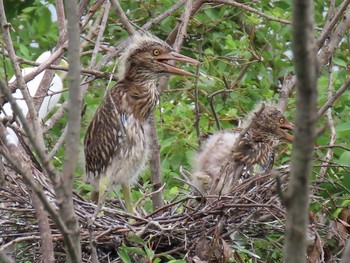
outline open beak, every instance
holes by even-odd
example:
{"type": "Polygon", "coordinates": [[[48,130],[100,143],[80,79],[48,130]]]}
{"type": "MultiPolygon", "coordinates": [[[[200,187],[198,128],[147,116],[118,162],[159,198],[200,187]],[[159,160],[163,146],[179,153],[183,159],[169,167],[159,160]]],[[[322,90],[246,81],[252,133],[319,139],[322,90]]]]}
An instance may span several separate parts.
{"type": "Polygon", "coordinates": [[[290,122],[287,120],[286,119],[284,123],[280,125],[280,127],[284,132],[285,136],[284,139],[288,142],[293,142],[294,138],[294,136],[286,132],[288,131],[285,130],[289,130],[293,131],[294,129],[294,125],[290,122]]]}
{"type": "Polygon", "coordinates": [[[175,61],[186,62],[197,65],[201,62],[186,56],[180,54],[176,52],[168,52],[170,53],[161,54],[157,56],[155,61],[163,66],[169,73],[185,76],[197,76],[194,74],[186,71],[169,64],[168,62],[171,60],[175,61]]]}

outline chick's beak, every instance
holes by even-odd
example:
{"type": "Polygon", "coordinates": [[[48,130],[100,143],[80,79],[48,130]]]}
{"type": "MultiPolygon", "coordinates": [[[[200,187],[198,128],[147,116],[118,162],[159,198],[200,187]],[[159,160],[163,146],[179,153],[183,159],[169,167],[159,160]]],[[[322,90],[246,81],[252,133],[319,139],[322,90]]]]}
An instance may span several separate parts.
{"type": "Polygon", "coordinates": [[[287,120],[286,119],[284,123],[280,125],[280,127],[284,132],[285,136],[284,139],[289,142],[293,142],[294,138],[294,136],[286,132],[288,131],[285,130],[292,130],[290,131],[294,130],[294,124],[293,124],[287,120]]]}
{"type": "Polygon", "coordinates": [[[182,69],[176,67],[167,63],[171,60],[175,61],[186,62],[197,65],[201,62],[186,56],[180,54],[176,52],[170,52],[168,53],[161,54],[157,56],[155,61],[163,66],[169,73],[185,76],[197,76],[194,74],[186,71],[182,69]]]}

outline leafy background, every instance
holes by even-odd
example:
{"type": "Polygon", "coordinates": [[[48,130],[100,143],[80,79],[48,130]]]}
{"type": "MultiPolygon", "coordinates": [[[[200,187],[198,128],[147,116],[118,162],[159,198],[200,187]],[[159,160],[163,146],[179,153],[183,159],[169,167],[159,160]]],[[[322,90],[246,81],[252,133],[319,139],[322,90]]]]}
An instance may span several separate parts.
{"type": "MultiPolygon", "coordinates": [[[[199,129],[201,135],[218,130],[210,105],[210,95],[219,90],[230,88],[237,78],[241,70],[245,69],[243,76],[231,91],[214,97],[214,107],[222,128],[231,128],[237,126],[239,122],[260,101],[278,101],[281,87],[285,76],[293,73],[291,46],[291,25],[271,20],[254,13],[230,6],[218,4],[210,4],[203,6],[190,22],[181,53],[193,57],[202,58],[198,82],[190,78],[172,77],[155,112],[160,146],[163,180],[166,184],[164,191],[164,199],[170,200],[181,192],[188,192],[190,188],[176,178],[182,178],[179,172],[180,165],[190,171],[193,156],[198,146],[198,136],[196,132],[195,89],[198,88],[198,103],[200,112],[199,129]]],[[[318,137],[312,180],[319,188],[318,192],[313,193],[311,208],[312,212],[322,214],[323,224],[328,224],[349,206],[350,178],[349,173],[350,155],[348,143],[350,139],[350,92],[346,91],[331,108],[337,137],[333,155],[328,166],[325,178],[318,177],[326,152],[330,134],[325,117],[320,118],[318,128],[323,130],[318,137]]],[[[54,11],[54,1],[22,1],[6,0],[5,5],[8,19],[12,27],[12,37],[18,57],[33,61],[43,52],[54,48],[58,40],[58,29],[54,11]]],[[[137,26],[142,26],[150,19],[173,5],[178,1],[164,0],[134,1],[119,1],[128,18],[137,26]]],[[[344,82],[349,72],[349,32],[339,46],[333,58],[333,89],[337,90],[344,82]]],[[[90,84],[85,100],[86,110],[82,120],[81,141],[87,126],[103,97],[108,79],[98,79],[90,84]]],[[[291,4],[289,0],[273,1],[263,1],[251,2],[251,6],[270,16],[280,19],[291,20],[291,4]]],[[[114,47],[128,36],[114,12],[111,11],[103,40],[105,47],[114,47]]],[[[175,26],[183,9],[179,9],[174,15],[169,16],[150,31],[162,39],[166,39],[168,34],[175,26]]],[[[316,39],[327,20],[328,1],[316,0],[315,6],[316,39]]],[[[318,103],[321,107],[327,100],[327,93],[330,72],[328,66],[321,69],[318,84],[319,95],[318,103]]],[[[267,237],[269,243],[257,243],[255,252],[263,258],[268,257],[276,262],[280,260],[280,250],[269,255],[270,245],[279,237],[272,234],[267,237]]],[[[52,148],[67,123],[64,116],[45,137],[48,149],[52,148]]],[[[140,181],[143,188],[133,190],[133,196],[136,200],[146,191],[151,189],[149,181],[150,173],[147,168],[140,181]]],[[[91,188],[83,182],[83,168],[77,170],[75,182],[76,191],[86,196],[91,188]]],[[[289,163],[291,145],[282,145],[279,150],[276,166],[289,163]]],[[[8,58],[1,56],[0,77],[7,79],[14,74],[8,58]]],[[[81,63],[83,68],[88,65],[94,44],[86,42],[82,51],[81,63]]],[[[288,100],[286,115],[291,121],[295,118],[295,95],[293,92],[288,100]]],[[[61,147],[54,160],[57,170],[61,169],[64,156],[64,147],[61,147]]],[[[327,239],[327,233],[322,233],[331,250],[337,251],[340,241],[327,239]]],[[[102,68],[102,71],[112,71],[115,61],[102,68]]],[[[144,205],[147,210],[151,211],[151,201],[147,200],[144,205]]],[[[67,93],[63,93],[62,100],[67,99],[67,93]]],[[[101,52],[97,59],[102,58],[105,53],[101,52]]],[[[186,67],[187,70],[194,71],[193,67],[186,67]]]]}

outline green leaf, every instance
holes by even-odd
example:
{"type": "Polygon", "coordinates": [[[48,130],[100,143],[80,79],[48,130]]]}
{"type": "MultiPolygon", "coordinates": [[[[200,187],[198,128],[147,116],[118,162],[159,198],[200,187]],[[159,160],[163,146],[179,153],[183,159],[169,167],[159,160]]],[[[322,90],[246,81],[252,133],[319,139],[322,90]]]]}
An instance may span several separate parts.
{"type": "Polygon", "coordinates": [[[340,157],[337,163],[341,164],[342,165],[350,165],[350,152],[347,151],[343,153],[340,157]]]}
{"type": "Polygon", "coordinates": [[[226,36],[226,40],[225,45],[226,43],[225,49],[233,49],[233,50],[237,49],[237,47],[234,40],[233,39],[232,35],[230,34],[226,36]]]}
{"type": "Polygon", "coordinates": [[[133,247],[121,246],[119,249],[124,251],[133,253],[144,256],[147,256],[146,252],[141,248],[135,247],[133,247]]]}
{"type": "Polygon", "coordinates": [[[232,247],[240,252],[246,253],[247,254],[255,258],[261,259],[262,258],[258,255],[252,252],[237,244],[230,245],[232,246],[232,247]]]}
{"type": "Polygon", "coordinates": [[[179,192],[178,187],[175,186],[170,189],[170,194],[173,194],[174,195],[178,193],[179,192]]]}
{"type": "Polygon", "coordinates": [[[45,34],[50,30],[52,22],[51,19],[51,13],[48,8],[44,7],[40,9],[38,13],[39,15],[37,30],[38,34],[42,34],[41,35],[45,34]]]}
{"type": "Polygon", "coordinates": [[[148,258],[151,259],[154,257],[154,251],[147,247],[144,247],[144,249],[146,253],[148,258]]]}
{"type": "Polygon", "coordinates": [[[123,262],[126,263],[132,263],[132,262],[129,256],[126,251],[122,250],[119,250],[118,253],[118,255],[123,262]]]}
{"type": "Polygon", "coordinates": [[[204,11],[207,16],[212,20],[214,20],[212,21],[216,20],[217,16],[217,13],[211,9],[205,9],[204,11]]]}
{"type": "Polygon", "coordinates": [[[127,240],[133,243],[140,244],[140,245],[144,245],[145,243],[145,241],[143,239],[136,235],[132,233],[129,233],[127,236],[127,240]]]}
{"type": "Polygon", "coordinates": [[[27,7],[23,9],[22,12],[25,13],[30,13],[37,9],[37,7],[27,7]]]}
{"type": "Polygon", "coordinates": [[[28,48],[24,45],[20,44],[19,47],[20,51],[23,55],[25,57],[30,57],[30,54],[28,48]]]}
{"type": "Polygon", "coordinates": [[[335,128],[337,133],[338,132],[350,132],[350,122],[346,122],[345,123],[341,123],[339,126],[338,124],[335,128]]]}
{"type": "Polygon", "coordinates": [[[345,68],[347,67],[347,63],[343,60],[339,58],[335,57],[333,59],[334,64],[338,66],[345,67],[345,68]]]}

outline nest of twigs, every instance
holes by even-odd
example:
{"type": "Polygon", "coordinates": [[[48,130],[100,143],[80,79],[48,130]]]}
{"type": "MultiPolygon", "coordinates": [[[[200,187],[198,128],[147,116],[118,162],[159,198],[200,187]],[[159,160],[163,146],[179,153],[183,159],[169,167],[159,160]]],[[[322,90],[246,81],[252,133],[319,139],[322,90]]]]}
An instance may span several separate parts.
{"type": "MultiPolygon", "coordinates": [[[[269,175],[261,175],[249,179],[236,186],[230,196],[198,196],[187,193],[179,195],[178,199],[168,203],[153,214],[141,217],[128,215],[120,207],[119,202],[108,202],[103,210],[103,215],[98,217],[92,227],[88,228],[88,220],[94,211],[96,205],[74,194],[75,209],[81,226],[81,241],[83,256],[83,262],[91,262],[91,251],[95,247],[100,262],[121,262],[118,252],[122,246],[144,248],[146,244],[154,253],[154,257],[165,258],[171,256],[175,258],[184,258],[189,262],[207,262],[210,258],[212,262],[230,262],[230,258],[240,258],[239,252],[249,253],[249,248],[245,245],[250,243],[250,239],[264,239],[267,233],[283,234],[284,228],[285,211],[276,193],[275,180],[269,175]],[[131,217],[134,221],[129,224],[131,217]]],[[[26,187],[19,176],[7,167],[5,173],[5,182],[0,189],[0,244],[7,253],[20,261],[24,259],[34,262],[41,262],[40,247],[40,236],[36,216],[26,187]]],[[[51,220],[51,227],[54,240],[56,262],[65,262],[64,245],[59,231],[51,220]]],[[[55,200],[53,192],[47,180],[37,171],[38,176],[37,180],[44,188],[50,200],[55,200]]],[[[135,262],[151,262],[134,251],[128,253],[135,262]]],[[[288,176],[282,175],[282,181],[288,176]]]]}

